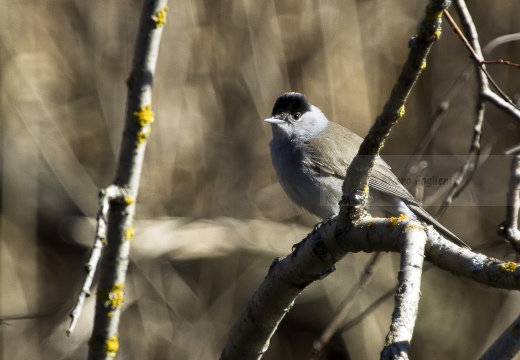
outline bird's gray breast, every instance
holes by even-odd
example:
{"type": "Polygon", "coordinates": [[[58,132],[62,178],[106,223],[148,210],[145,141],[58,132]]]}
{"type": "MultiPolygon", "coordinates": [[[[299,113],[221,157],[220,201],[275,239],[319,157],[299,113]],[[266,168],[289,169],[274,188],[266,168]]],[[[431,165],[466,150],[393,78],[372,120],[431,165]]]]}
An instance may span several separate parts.
{"type": "Polygon", "coordinates": [[[279,181],[287,195],[299,206],[323,219],[331,216],[337,213],[339,208],[338,203],[341,196],[341,188],[342,180],[321,172],[312,162],[309,153],[307,152],[303,143],[298,143],[288,140],[275,140],[273,139],[270,144],[271,158],[279,181]]]}

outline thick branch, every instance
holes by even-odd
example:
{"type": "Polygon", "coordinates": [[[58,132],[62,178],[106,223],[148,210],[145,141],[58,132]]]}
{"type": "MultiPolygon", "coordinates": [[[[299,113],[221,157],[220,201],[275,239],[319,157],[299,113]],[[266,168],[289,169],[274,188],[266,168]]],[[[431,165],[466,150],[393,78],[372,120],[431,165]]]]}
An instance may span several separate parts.
{"type": "Polygon", "coordinates": [[[395,305],[389,333],[387,335],[384,348],[381,355],[381,359],[407,359],[412,336],[417,317],[419,301],[421,294],[420,289],[426,239],[426,235],[423,229],[419,228],[411,228],[402,236],[403,240],[401,255],[400,271],[398,278],[398,287],[395,296],[395,305]]]}
{"type": "Polygon", "coordinates": [[[96,219],[96,224],[95,240],[88,260],[85,266],[85,270],[87,273],[80,293],[74,308],[70,313],[71,321],[67,334],[69,337],[73,332],[79,319],[85,299],[90,295],[90,290],[96,269],[104,247],[106,243],[109,203],[115,201],[124,201],[125,196],[121,189],[115,186],[111,186],[106,189],[100,190],[99,194],[98,211],[96,219]]]}
{"type": "MultiPolygon", "coordinates": [[[[265,279],[255,292],[236,325],[220,359],[259,359],[267,349],[271,336],[302,290],[311,283],[326,276],[337,261],[341,260],[348,252],[397,251],[402,252],[402,234],[422,227],[417,221],[408,219],[360,219],[355,226],[339,234],[335,235],[339,217],[335,217],[308,235],[296,250],[285,258],[277,259],[272,265],[265,279]]],[[[504,262],[475,253],[468,249],[464,249],[443,238],[431,227],[426,227],[427,243],[425,250],[426,259],[439,267],[457,275],[462,276],[492,287],[511,289],[520,289],[520,271],[515,263],[504,262]]]]}
{"type": "MultiPolygon", "coordinates": [[[[143,5],[135,49],[133,66],[128,82],[128,94],[125,127],[119,155],[118,167],[114,184],[111,188],[115,187],[124,193],[124,199],[120,201],[111,201],[109,205],[106,243],[100,267],[100,279],[98,288],[93,332],[90,342],[89,359],[113,359],[119,348],[119,322],[124,296],[124,289],[130,249],[130,242],[133,238],[134,232],[133,222],[135,215],[135,208],[147,139],[150,133],[154,116],[151,109],[152,89],[152,81],[159,51],[159,45],[166,14],[166,0],[146,0],[143,5]]],[[[99,218],[103,223],[106,218],[106,203],[102,203],[99,218]]],[[[104,225],[99,224],[97,238],[102,238],[104,225]]],[[[95,248],[95,253],[99,254],[99,249],[95,248]]]]}

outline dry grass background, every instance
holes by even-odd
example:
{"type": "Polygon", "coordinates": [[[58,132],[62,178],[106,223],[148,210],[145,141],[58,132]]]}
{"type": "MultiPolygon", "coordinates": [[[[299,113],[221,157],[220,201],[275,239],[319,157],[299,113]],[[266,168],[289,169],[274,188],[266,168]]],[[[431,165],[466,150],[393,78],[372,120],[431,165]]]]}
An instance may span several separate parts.
{"type": "MultiPolygon", "coordinates": [[[[423,1],[183,1],[171,1],[154,88],[155,123],[148,146],[138,203],[137,232],[129,272],[125,308],[121,323],[121,359],[216,359],[237,317],[274,258],[289,253],[291,245],[307,233],[316,219],[292,206],[277,183],[267,151],[271,128],[263,123],[278,95],[288,90],[301,91],[330,118],[364,135],[383,105],[407,52],[407,43],[427,3],[423,1]]],[[[82,266],[93,238],[92,218],[97,206],[97,189],[111,184],[122,130],[126,87],[141,2],[38,0],[12,2],[0,0],[1,181],[0,316],[6,321],[0,325],[0,359],[84,359],[93,317],[93,299],[88,300],[77,331],[70,339],[65,336],[69,312],[83,277],[82,266]],[[10,315],[34,315],[17,321],[10,315]]],[[[424,276],[423,295],[411,354],[414,359],[467,359],[476,357],[518,313],[518,294],[478,286],[434,269],[424,276]]],[[[501,154],[520,139],[519,124],[488,105],[484,139],[494,157],[479,169],[472,184],[442,221],[472,246],[496,239],[495,227],[503,218],[509,160],[501,154]]],[[[434,46],[427,68],[409,100],[406,116],[389,137],[383,153],[401,155],[392,165],[398,174],[428,127],[430,115],[468,61],[466,52],[446,24],[441,41],[434,46]]],[[[347,255],[333,275],[305,290],[273,339],[265,359],[302,359],[359,272],[368,255],[347,255]]],[[[364,359],[377,357],[388,329],[393,300],[389,300],[361,324],[336,338],[326,358],[330,359],[364,359]]],[[[473,78],[457,97],[428,153],[461,161],[469,146],[475,98],[473,78]]],[[[503,0],[498,5],[482,0],[469,2],[483,44],[503,34],[519,31],[520,2],[503,0]]],[[[389,254],[353,311],[357,313],[395,284],[397,257],[389,254]]],[[[511,97],[520,91],[519,70],[495,66],[489,70],[511,97]]],[[[492,57],[520,62],[520,45],[514,42],[497,48],[492,57]]],[[[440,156],[430,168],[436,174],[452,174],[460,164],[440,156]]],[[[497,246],[486,252],[511,259],[507,246],[497,246]]]]}

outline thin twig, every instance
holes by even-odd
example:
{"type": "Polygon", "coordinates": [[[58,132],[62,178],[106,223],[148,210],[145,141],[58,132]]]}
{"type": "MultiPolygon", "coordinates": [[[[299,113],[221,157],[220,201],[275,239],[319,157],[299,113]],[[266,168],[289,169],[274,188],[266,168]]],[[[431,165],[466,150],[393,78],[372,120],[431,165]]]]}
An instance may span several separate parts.
{"type": "Polygon", "coordinates": [[[463,26],[470,39],[471,45],[462,33],[446,9],[443,13],[450,23],[452,27],[462,40],[473,56],[478,66],[476,73],[478,86],[478,97],[476,107],[476,116],[472,140],[468,154],[464,163],[461,167],[457,176],[451,188],[436,214],[437,218],[441,217],[455,198],[458,197],[470,182],[478,166],[480,152],[485,110],[485,100],[483,93],[489,89],[488,79],[485,72],[485,66],[478,61],[483,57],[478,39],[478,33],[474,24],[471,16],[463,0],[455,0],[454,4],[461,20],[463,26]]]}
{"type": "Polygon", "coordinates": [[[500,96],[488,89],[482,94],[485,99],[493,104],[500,109],[506,112],[514,118],[520,122],[520,109],[515,105],[510,102],[505,100],[500,96]]]}
{"type": "MultiPolygon", "coordinates": [[[[411,170],[413,166],[418,163],[435,135],[444,119],[444,115],[450,107],[452,101],[457,93],[462,89],[464,84],[469,80],[471,74],[475,71],[475,67],[468,63],[463,71],[457,78],[436,109],[430,120],[431,125],[427,132],[422,139],[413,153],[414,154],[410,159],[405,167],[405,178],[410,178],[411,174],[411,170]]],[[[504,100],[492,92],[488,89],[483,95],[485,99],[520,120],[520,111],[508,101],[504,100]]],[[[520,41],[520,32],[501,36],[489,42],[482,50],[482,54],[490,54],[497,46],[514,41],[520,41]]]]}
{"type": "MultiPolygon", "coordinates": [[[[446,11],[443,13],[450,24],[452,28],[461,39],[466,47],[467,47],[471,55],[473,60],[480,68],[484,73],[489,81],[493,86],[498,93],[508,102],[515,107],[517,106],[498,85],[491,76],[488,72],[483,62],[483,56],[480,50],[480,45],[476,37],[477,41],[472,41],[473,47],[472,47],[458,26],[449,13],[446,11]]],[[[474,29],[475,29],[472,35],[476,33],[476,29],[470,15],[464,2],[465,13],[469,15],[469,19],[467,19],[459,13],[463,22],[463,25],[468,25],[474,29]],[[465,21],[469,20],[469,22],[465,21]]]]}
{"type": "Polygon", "coordinates": [[[499,59],[497,60],[484,60],[481,53],[477,53],[474,49],[475,48],[475,44],[470,45],[470,44],[456,23],[447,10],[445,10],[444,13],[449,23],[454,31],[458,34],[462,41],[465,46],[473,57],[475,61],[482,65],[489,64],[497,64],[513,66],[513,67],[520,68],[520,64],[512,63],[512,62],[499,59]]]}
{"type": "Polygon", "coordinates": [[[71,336],[74,331],[78,321],[86,298],[90,295],[90,291],[97,265],[101,257],[102,251],[106,243],[109,205],[111,201],[124,200],[124,194],[122,190],[116,186],[111,186],[106,189],[102,189],[99,193],[98,210],[96,221],[95,241],[90,253],[89,259],[85,265],[86,276],[74,308],[70,314],[71,322],[67,331],[67,336],[71,336]]]}

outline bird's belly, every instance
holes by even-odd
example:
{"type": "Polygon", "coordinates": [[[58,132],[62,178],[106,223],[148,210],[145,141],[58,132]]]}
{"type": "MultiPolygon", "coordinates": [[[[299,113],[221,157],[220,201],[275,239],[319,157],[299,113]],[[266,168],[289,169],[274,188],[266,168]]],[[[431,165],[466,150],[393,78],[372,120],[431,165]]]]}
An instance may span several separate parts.
{"type": "Polygon", "coordinates": [[[338,203],[341,197],[341,192],[342,180],[327,174],[323,174],[305,162],[301,160],[301,154],[295,152],[292,157],[279,157],[290,160],[282,161],[278,161],[273,158],[273,163],[278,179],[284,190],[293,202],[307,211],[323,219],[330,217],[338,213],[339,207],[338,203]]]}

